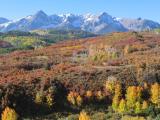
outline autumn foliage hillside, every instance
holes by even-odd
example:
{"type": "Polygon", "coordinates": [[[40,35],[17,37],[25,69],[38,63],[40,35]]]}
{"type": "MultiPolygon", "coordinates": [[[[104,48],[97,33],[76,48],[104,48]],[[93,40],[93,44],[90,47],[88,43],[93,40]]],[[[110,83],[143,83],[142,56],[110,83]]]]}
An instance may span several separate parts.
{"type": "MultiPolygon", "coordinates": [[[[36,114],[40,107],[44,109],[43,113],[47,113],[51,110],[55,110],[53,106],[58,106],[59,110],[65,106],[61,104],[68,98],[71,105],[80,106],[91,99],[91,102],[100,101],[107,106],[112,103],[112,97],[114,97],[112,88],[107,86],[106,90],[106,82],[112,80],[116,83],[120,83],[123,87],[122,93],[118,98],[122,108],[128,98],[125,95],[128,89],[133,89],[129,86],[141,86],[143,88],[145,84],[149,84],[160,83],[160,35],[154,33],[148,32],[136,33],[138,32],[126,32],[124,33],[112,33],[108,35],[90,38],[75,40],[69,40],[64,42],[60,42],[47,47],[30,50],[15,51],[9,54],[3,55],[0,56],[0,105],[0,109],[1,111],[8,106],[15,109],[20,115],[24,116],[30,114],[36,114]]],[[[119,111],[123,112],[124,108],[119,111]]],[[[114,108],[118,111],[120,109],[114,108]]]]}

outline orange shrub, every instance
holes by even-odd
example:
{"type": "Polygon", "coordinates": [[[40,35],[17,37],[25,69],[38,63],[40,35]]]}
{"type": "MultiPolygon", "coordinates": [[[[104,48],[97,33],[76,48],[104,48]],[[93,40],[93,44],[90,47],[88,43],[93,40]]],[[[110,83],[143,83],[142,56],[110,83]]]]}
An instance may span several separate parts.
{"type": "Polygon", "coordinates": [[[143,111],[144,110],[148,108],[148,102],[147,101],[143,101],[142,106],[143,111]]]}
{"type": "Polygon", "coordinates": [[[74,98],[74,93],[72,92],[70,92],[67,97],[67,99],[71,104],[75,105],[76,103],[75,96],[74,98]]]}
{"type": "Polygon", "coordinates": [[[87,91],[86,93],[86,97],[89,98],[91,98],[93,95],[92,91],[87,91]]]}
{"type": "Polygon", "coordinates": [[[79,93],[74,92],[70,92],[67,97],[67,100],[73,105],[81,106],[83,102],[83,98],[79,95],[77,94],[79,93]]]}
{"type": "Polygon", "coordinates": [[[79,120],[91,120],[89,116],[88,116],[86,112],[81,112],[79,116],[79,120]]]}
{"type": "Polygon", "coordinates": [[[15,110],[8,107],[6,107],[2,114],[2,118],[0,119],[5,120],[18,120],[18,115],[15,111],[15,110]]]}
{"type": "Polygon", "coordinates": [[[102,91],[98,91],[96,95],[96,97],[99,101],[103,99],[104,99],[104,95],[103,95],[102,91]]]}
{"type": "Polygon", "coordinates": [[[77,98],[76,97],[76,102],[78,106],[81,106],[83,102],[83,100],[81,96],[79,94],[77,98]]]}

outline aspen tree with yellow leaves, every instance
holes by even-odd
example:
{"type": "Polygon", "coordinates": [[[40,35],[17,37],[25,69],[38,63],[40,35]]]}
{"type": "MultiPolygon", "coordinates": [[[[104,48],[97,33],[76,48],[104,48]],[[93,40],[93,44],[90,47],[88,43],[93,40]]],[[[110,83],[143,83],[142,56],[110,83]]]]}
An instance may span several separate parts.
{"type": "Polygon", "coordinates": [[[74,93],[72,92],[70,92],[67,97],[67,100],[73,105],[77,104],[76,103],[75,96],[74,98],[74,93]]]}
{"type": "Polygon", "coordinates": [[[118,111],[118,112],[123,113],[127,110],[126,103],[127,102],[123,99],[121,99],[119,104],[118,111]]]}
{"type": "Polygon", "coordinates": [[[139,101],[137,101],[135,105],[135,113],[140,113],[141,111],[141,105],[139,101]]]}
{"type": "Polygon", "coordinates": [[[156,104],[159,108],[160,106],[160,85],[157,83],[153,83],[155,84],[151,85],[151,99],[152,103],[156,104]]]}
{"type": "Polygon", "coordinates": [[[77,105],[80,106],[82,105],[83,101],[82,97],[79,95],[78,96],[76,99],[77,105]]]}
{"type": "Polygon", "coordinates": [[[112,102],[112,106],[113,110],[117,111],[119,104],[120,101],[122,96],[122,89],[121,84],[117,84],[116,83],[114,96],[112,102]]]}
{"type": "Polygon", "coordinates": [[[136,93],[137,89],[136,86],[129,86],[127,89],[126,97],[127,103],[127,108],[130,109],[134,109],[136,103],[137,97],[137,91],[136,93]]]}

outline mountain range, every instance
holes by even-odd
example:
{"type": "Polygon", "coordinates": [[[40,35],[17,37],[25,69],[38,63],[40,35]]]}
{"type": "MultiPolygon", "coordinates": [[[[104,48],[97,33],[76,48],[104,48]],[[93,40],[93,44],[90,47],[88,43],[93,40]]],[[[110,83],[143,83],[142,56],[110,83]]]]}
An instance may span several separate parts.
{"type": "Polygon", "coordinates": [[[94,33],[97,34],[104,34],[112,32],[116,32],[133,31],[140,31],[156,29],[156,28],[160,28],[160,24],[157,22],[150,20],[138,18],[137,19],[121,18],[117,18],[112,16],[105,12],[102,13],[97,15],[91,14],[76,15],[74,14],[66,14],[58,15],[56,14],[52,15],[48,15],[44,12],[42,11],[38,11],[37,13],[33,15],[27,16],[18,20],[9,20],[5,18],[1,18],[0,16],[0,32],[6,32],[15,30],[26,31],[30,31],[40,29],[58,29],[81,30],[94,33]]]}
{"type": "Polygon", "coordinates": [[[5,18],[0,17],[0,24],[2,24],[8,22],[9,22],[9,20],[5,18]]]}

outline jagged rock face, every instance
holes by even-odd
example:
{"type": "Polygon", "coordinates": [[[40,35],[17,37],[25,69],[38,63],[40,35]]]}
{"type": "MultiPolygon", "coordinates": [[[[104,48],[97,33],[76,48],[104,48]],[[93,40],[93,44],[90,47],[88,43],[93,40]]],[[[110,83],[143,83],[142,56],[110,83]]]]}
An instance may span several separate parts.
{"type": "Polygon", "coordinates": [[[28,16],[16,21],[10,21],[6,23],[2,24],[0,24],[0,31],[3,32],[14,30],[18,30],[27,31],[38,29],[77,29],[87,31],[100,34],[104,34],[110,32],[123,31],[127,31],[127,29],[123,27],[123,25],[116,20],[111,16],[106,13],[104,13],[97,15],[87,15],[89,14],[83,15],[66,14],[62,15],[53,15],[49,16],[42,11],[40,11],[35,14],[35,15],[28,16]]]}
{"type": "Polygon", "coordinates": [[[53,15],[48,15],[42,11],[38,11],[35,15],[31,15],[23,18],[19,20],[13,21],[1,22],[1,18],[0,21],[0,32],[5,32],[15,30],[27,31],[39,29],[72,29],[72,30],[76,29],[94,33],[99,34],[104,34],[112,32],[122,32],[130,30],[140,31],[153,29],[160,27],[160,24],[150,20],[134,19],[135,20],[129,19],[118,19],[106,13],[105,12],[97,15],[90,14],[78,15],[73,14],[53,15]]]}
{"type": "Polygon", "coordinates": [[[123,18],[125,19],[120,19],[119,21],[123,26],[129,30],[140,31],[150,30],[158,28],[160,28],[160,24],[151,20],[141,19],[142,18],[134,19],[129,19],[123,18]]]}
{"type": "Polygon", "coordinates": [[[87,16],[85,17],[86,19],[82,27],[82,29],[90,32],[101,34],[103,34],[111,32],[123,32],[128,30],[122,26],[124,25],[120,25],[122,24],[120,23],[111,16],[106,13],[103,13],[98,16],[90,15],[89,17],[89,14],[87,18],[87,16]]]}

